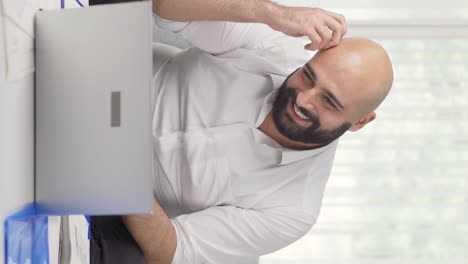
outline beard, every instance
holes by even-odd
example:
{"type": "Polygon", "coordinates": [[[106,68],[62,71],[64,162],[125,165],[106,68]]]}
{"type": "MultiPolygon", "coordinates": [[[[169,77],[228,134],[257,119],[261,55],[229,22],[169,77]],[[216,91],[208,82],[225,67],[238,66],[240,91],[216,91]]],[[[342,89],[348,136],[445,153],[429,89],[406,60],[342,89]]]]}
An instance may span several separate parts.
{"type": "Polygon", "coordinates": [[[296,102],[297,94],[296,89],[287,86],[287,82],[290,76],[296,72],[297,70],[288,76],[279,89],[273,105],[272,113],[273,121],[278,131],[287,138],[293,141],[309,144],[314,144],[325,145],[330,143],[345,133],[352,125],[350,122],[346,122],[333,129],[321,129],[320,121],[317,115],[303,108],[298,107],[302,113],[306,113],[312,124],[310,127],[304,127],[298,124],[294,120],[287,111],[290,101],[296,102]]]}

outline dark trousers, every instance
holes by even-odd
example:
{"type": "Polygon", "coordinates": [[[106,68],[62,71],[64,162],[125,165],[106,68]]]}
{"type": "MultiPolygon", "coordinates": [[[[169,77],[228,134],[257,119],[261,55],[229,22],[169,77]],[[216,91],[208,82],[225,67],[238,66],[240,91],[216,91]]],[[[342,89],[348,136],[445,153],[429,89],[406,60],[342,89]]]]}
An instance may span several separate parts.
{"type": "Polygon", "coordinates": [[[121,216],[92,216],[91,219],[90,260],[90,264],[145,264],[143,253],[123,223],[121,216]]]}

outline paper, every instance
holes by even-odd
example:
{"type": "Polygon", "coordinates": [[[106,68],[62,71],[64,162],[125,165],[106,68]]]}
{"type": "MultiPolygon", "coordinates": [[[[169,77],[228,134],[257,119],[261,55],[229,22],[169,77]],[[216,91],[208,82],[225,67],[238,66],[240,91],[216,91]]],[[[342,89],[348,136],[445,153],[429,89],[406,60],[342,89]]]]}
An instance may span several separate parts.
{"type": "Polygon", "coordinates": [[[2,14],[1,16],[3,27],[4,63],[4,69],[5,79],[8,81],[19,79],[28,75],[34,72],[34,13],[39,7],[39,1],[29,0],[2,0],[2,14]]]}
{"type": "Polygon", "coordinates": [[[78,8],[82,7],[89,6],[89,0],[64,0],[64,8],[78,8]]]}
{"type": "Polygon", "coordinates": [[[60,229],[61,217],[59,216],[49,216],[48,219],[48,231],[49,253],[49,264],[57,264],[59,263],[59,259],[60,237],[60,229]]]}
{"type": "Polygon", "coordinates": [[[9,20],[13,24],[22,30],[26,34],[33,38],[34,32],[34,14],[40,7],[40,1],[34,0],[3,0],[3,13],[4,19],[9,20]]]}
{"type": "Polygon", "coordinates": [[[78,264],[90,264],[90,243],[88,239],[88,223],[83,215],[70,215],[68,216],[61,216],[61,230],[59,259],[59,263],[78,264]]]}
{"type": "Polygon", "coordinates": [[[4,32],[3,17],[2,13],[3,14],[2,2],[0,2],[0,82],[5,79],[6,75],[6,67],[7,63],[6,56],[5,57],[6,50],[4,38],[4,32]]]}
{"type": "MultiPolygon", "coordinates": [[[[3,75],[5,80],[10,81],[22,78],[33,73],[35,69],[34,64],[34,15],[39,9],[48,10],[61,8],[61,0],[0,0],[0,26],[4,25],[0,31],[0,41],[3,41],[0,45],[3,49],[0,53],[0,64],[1,76],[3,75]]],[[[64,0],[65,7],[82,7],[79,5],[87,6],[90,2],[87,0],[64,0]]]]}
{"type": "Polygon", "coordinates": [[[9,19],[3,19],[5,34],[4,38],[5,46],[5,79],[8,81],[19,79],[24,77],[34,72],[34,39],[23,31],[9,19]]]}

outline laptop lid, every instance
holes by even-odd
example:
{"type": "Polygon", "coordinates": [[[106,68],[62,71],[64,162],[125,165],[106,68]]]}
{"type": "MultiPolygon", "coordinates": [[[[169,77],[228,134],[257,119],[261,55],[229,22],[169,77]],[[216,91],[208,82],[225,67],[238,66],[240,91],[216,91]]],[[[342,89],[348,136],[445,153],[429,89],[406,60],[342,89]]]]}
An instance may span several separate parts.
{"type": "Polygon", "coordinates": [[[81,8],[38,12],[36,16],[36,54],[35,131],[36,138],[35,197],[40,213],[47,214],[88,214],[99,215],[149,213],[152,209],[153,194],[152,165],[152,144],[151,127],[152,117],[150,89],[152,75],[151,18],[151,2],[146,1],[81,8]]]}

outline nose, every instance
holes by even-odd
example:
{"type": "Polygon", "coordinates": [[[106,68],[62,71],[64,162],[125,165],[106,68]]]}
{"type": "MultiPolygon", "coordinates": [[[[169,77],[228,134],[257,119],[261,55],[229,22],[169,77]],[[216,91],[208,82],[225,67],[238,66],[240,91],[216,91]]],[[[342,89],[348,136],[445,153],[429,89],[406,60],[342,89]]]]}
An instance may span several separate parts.
{"type": "Polygon", "coordinates": [[[298,106],[308,110],[312,112],[316,112],[315,105],[315,99],[317,95],[317,89],[309,89],[307,90],[303,90],[298,92],[296,100],[297,107],[298,106]]]}

